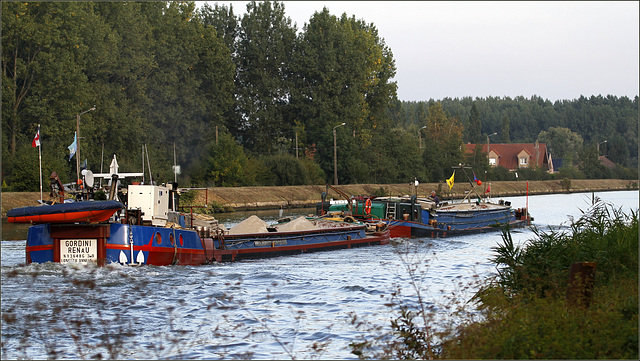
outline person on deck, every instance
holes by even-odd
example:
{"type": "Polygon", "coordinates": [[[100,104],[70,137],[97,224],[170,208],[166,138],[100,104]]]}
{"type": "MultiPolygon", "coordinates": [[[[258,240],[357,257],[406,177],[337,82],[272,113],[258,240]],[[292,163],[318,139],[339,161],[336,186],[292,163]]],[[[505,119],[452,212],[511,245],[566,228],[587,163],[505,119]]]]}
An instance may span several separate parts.
{"type": "Polygon", "coordinates": [[[431,194],[431,199],[435,202],[436,206],[438,206],[440,202],[440,200],[439,195],[438,197],[435,191],[432,191],[431,194]]]}

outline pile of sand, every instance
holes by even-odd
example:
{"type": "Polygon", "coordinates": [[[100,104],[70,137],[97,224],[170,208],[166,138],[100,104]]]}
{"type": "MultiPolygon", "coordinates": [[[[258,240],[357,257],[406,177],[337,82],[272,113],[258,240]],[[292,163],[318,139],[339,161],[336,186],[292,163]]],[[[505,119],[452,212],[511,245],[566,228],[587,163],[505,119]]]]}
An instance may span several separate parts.
{"type": "Polygon", "coordinates": [[[253,215],[234,226],[229,229],[229,234],[232,235],[240,234],[257,233],[264,233],[268,232],[267,228],[268,224],[255,215],[253,215]]]}
{"type": "Polygon", "coordinates": [[[310,221],[303,216],[301,216],[289,222],[276,226],[277,230],[282,232],[314,230],[319,228],[310,221]]]}

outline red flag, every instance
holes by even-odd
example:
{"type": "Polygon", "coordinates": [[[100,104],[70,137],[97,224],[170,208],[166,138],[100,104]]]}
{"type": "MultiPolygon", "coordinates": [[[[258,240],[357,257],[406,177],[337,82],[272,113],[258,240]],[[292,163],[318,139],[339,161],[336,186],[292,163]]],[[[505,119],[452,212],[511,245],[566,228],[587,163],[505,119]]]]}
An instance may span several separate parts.
{"type": "Polygon", "coordinates": [[[36,135],[35,136],[32,142],[32,147],[36,147],[40,146],[40,135],[39,133],[40,127],[38,126],[36,135]]]}
{"type": "Polygon", "coordinates": [[[486,188],[485,193],[489,193],[491,190],[491,185],[489,184],[487,184],[487,190],[486,188]]]}

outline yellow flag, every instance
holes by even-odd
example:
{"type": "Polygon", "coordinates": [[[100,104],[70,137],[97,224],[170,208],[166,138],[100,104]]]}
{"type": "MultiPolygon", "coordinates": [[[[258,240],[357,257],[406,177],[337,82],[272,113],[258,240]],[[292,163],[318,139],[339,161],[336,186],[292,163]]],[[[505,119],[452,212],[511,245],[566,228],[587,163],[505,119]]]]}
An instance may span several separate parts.
{"type": "Polygon", "coordinates": [[[451,190],[453,186],[454,183],[455,169],[452,175],[449,179],[446,180],[446,182],[448,185],[450,189],[451,190]]]}

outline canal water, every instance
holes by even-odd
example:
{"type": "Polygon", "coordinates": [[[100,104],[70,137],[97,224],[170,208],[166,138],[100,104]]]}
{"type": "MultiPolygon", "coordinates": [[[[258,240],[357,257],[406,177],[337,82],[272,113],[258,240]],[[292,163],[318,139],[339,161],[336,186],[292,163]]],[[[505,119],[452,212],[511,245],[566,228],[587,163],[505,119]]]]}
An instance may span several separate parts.
{"type": "MultiPolygon", "coordinates": [[[[476,282],[484,280],[495,273],[492,248],[502,241],[500,232],[441,239],[399,239],[387,245],[203,266],[135,267],[112,266],[100,268],[41,264],[23,265],[26,228],[9,227],[3,223],[1,251],[2,273],[2,359],[53,357],[59,359],[97,358],[138,359],[356,359],[349,345],[390,331],[390,320],[398,314],[399,305],[415,307],[422,302],[430,307],[437,328],[457,322],[452,313],[457,305],[464,304],[477,289],[476,282]]],[[[540,229],[563,229],[589,209],[594,197],[610,203],[628,213],[638,210],[638,191],[619,191],[502,198],[517,208],[524,207],[527,201],[536,227],[540,229]]],[[[277,211],[241,212],[216,216],[229,227],[254,213],[267,221],[312,213],[313,208],[277,211]]],[[[513,239],[521,244],[534,237],[530,229],[513,230],[513,239]]]]}

